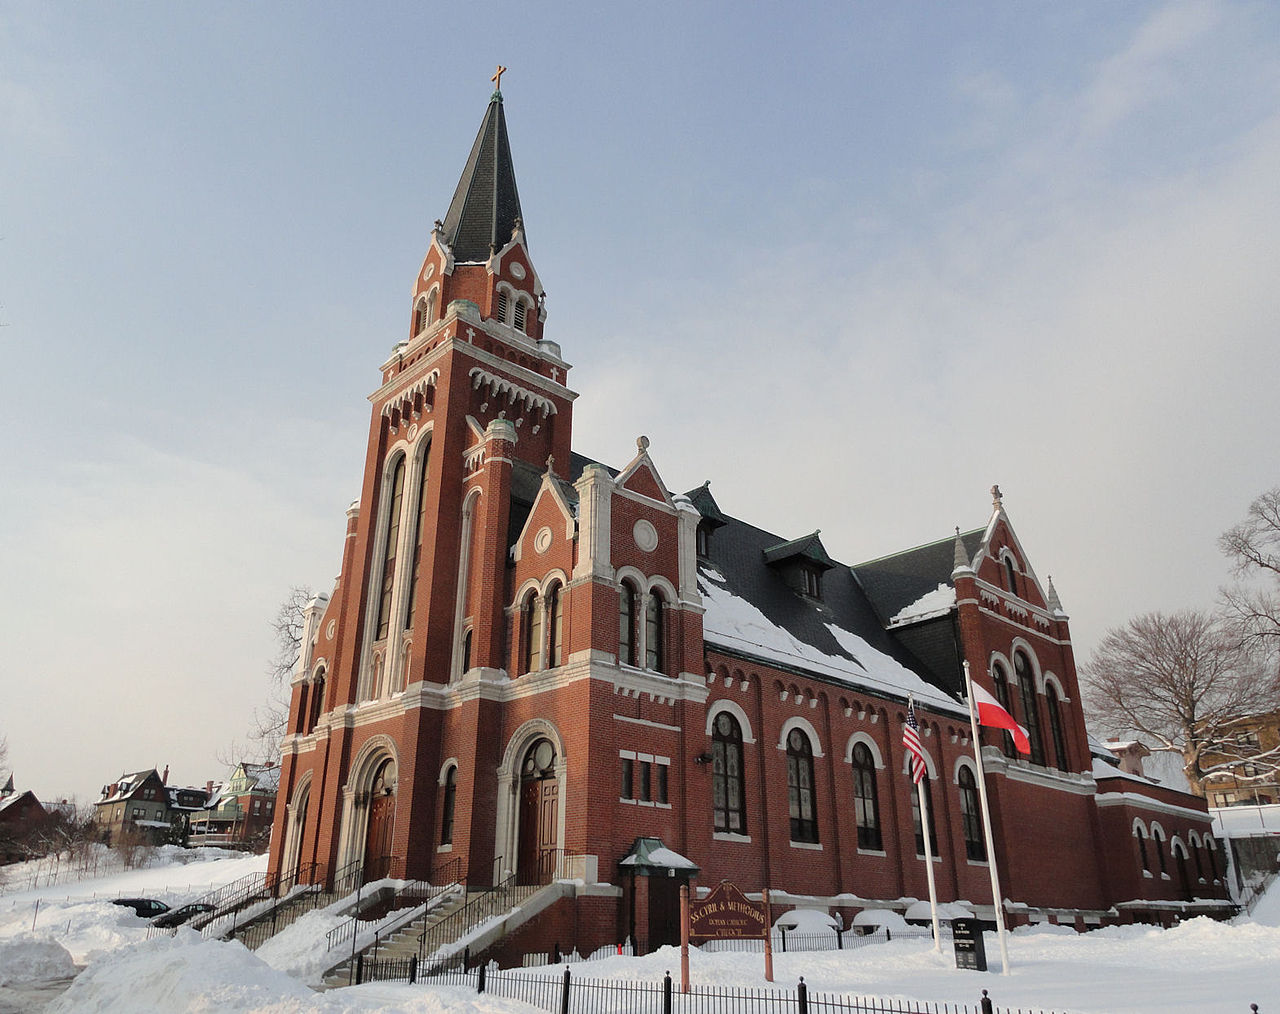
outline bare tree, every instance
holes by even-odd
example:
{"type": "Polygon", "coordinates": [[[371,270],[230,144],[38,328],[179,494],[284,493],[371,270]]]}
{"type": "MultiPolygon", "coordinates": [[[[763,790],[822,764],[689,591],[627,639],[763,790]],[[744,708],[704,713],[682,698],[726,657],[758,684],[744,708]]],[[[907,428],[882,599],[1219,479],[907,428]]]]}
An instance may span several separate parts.
{"type": "Polygon", "coordinates": [[[277,649],[268,662],[266,671],[268,686],[266,701],[254,708],[247,736],[249,741],[247,746],[233,745],[231,757],[225,758],[231,764],[248,759],[267,761],[279,758],[281,741],[286,731],[291,695],[291,681],[301,649],[303,633],[303,610],[315,594],[308,586],[293,586],[281,603],[271,624],[277,649]]]}
{"type": "Polygon", "coordinates": [[[1147,738],[1149,748],[1179,753],[1188,782],[1197,795],[1205,795],[1205,783],[1230,776],[1247,783],[1246,763],[1270,769],[1280,760],[1280,748],[1248,756],[1236,743],[1232,725],[1242,717],[1280,706],[1280,686],[1220,617],[1206,611],[1188,610],[1170,614],[1152,613],[1133,618],[1123,627],[1110,629],[1081,671],[1091,719],[1107,733],[1123,737],[1137,733],[1147,738]]]}
{"type": "Polygon", "coordinates": [[[1239,582],[1223,591],[1224,606],[1240,637],[1271,660],[1271,665],[1280,651],[1280,486],[1263,493],[1252,502],[1244,520],[1227,531],[1219,538],[1219,546],[1232,561],[1239,582]]]}

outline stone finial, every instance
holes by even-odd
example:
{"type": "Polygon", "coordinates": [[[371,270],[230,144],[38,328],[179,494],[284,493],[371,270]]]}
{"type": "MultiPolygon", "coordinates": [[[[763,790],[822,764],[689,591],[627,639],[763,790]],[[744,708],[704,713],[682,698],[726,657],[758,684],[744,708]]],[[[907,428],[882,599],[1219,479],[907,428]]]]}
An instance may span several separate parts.
{"type": "Polygon", "coordinates": [[[1051,575],[1049,575],[1046,580],[1047,590],[1047,603],[1052,612],[1059,613],[1063,612],[1062,604],[1054,586],[1051,575]]]}
{"type": "Polygon", "coordinates": [[[513,222],[512,234],[512,239],[518,238],[523,231],[523,226],[522,217],[516,216],[513,222]]]}
{"type": "Polygon", "coordinates": [[[956,525],[955,530],[954,557],[953,558],[953,571],[963,570],[967,570],[971,569],[969,558],[960,535],[960,529],[956,525]]]}
{"type": "Polygon", "coordinates": [[[649,437],[642,435],[637,438],[636,443],[637,449],[642,453],[646,452],[650,445],[649,437]]]}
{"type": "Polygon", "coordinates": [[[434,222],[434,227],[433,231],[437,233],[443,233],[444,229],[444,224],[442,220],[436,219],[434,222]]]}
{"type": "Polygon", "coordinates": [[[549,476],[554,476],[554,455],[549,455],[546,461],[546,471],[549,476]]]}
{"type": "Polygon", "coordinates": [[[1003,509],[1003,503],[1002,494],[998,485],[993,485],[991,488],[991,492],[994,508],[999,509],[1003,509]]]}

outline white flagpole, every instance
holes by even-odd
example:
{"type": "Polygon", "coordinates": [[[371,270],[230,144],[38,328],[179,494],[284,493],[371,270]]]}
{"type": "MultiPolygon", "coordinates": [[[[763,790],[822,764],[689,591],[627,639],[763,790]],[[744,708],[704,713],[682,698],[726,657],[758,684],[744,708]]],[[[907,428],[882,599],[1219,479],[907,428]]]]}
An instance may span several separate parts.
{"type": "Polygon", "coordinates": [[[983,825],[1002,962],[1002,974],[1009,975],[1009,960],[1002,897],[1000,889],[989,806],[987,798],[977,718],[969,663],[966,659],[963,664],[977,773],[977,784],[982,811],[983,825]]]}
{"type": "Polygon", "coordinates": [[[924,792],[923,781],[916,784],[922,819],[922,826],[925,850],[925,859],[931,910],[932,929],[935,943],[934,950],[941,952],[941,945],[934,873],[932,865],[933,860],[929,832],[929,818],[927,801],[924,792]]]}
{"type": "MultiPolygon", "coordinates": [[[[930,834],[930,816],[922,778],[922,780],[915,783],[918,796],[921,819],[931,913],[932,928],[936,951],[941,952],[941,942],[938,913],[930,834]]],[[[909,707],[913,708],[913,697],[909,697],[909,707]]],[[[928,777],[927,766],[924,778],[928,777]]]]}

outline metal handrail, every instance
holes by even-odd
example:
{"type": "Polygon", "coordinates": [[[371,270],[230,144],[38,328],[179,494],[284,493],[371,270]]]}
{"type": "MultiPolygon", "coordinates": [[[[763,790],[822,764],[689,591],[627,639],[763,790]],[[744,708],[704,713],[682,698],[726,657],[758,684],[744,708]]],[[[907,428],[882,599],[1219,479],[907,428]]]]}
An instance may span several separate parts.
{"type": "MultiPolygon", "coordinates": [[[[461,857],[455,857],[434,867],[430,881],[406,888],[395,895],[392,901],[423,898],[419,905],[425,909],[435,898],[449,890],[463,885],[461,857]]],[[[358,923],[373,920],[360,920],[358,910],[351,920],[331,930],[326,936],[327,950],[331,950],[354,937],[358,931],[358,923]]]]}
{"type": "MultiPolygon", "coordinates": [[[[500,905],[505,912],[506,901],[518,875],[513,873],[499,883],[481,892],[462,907],[433,926],[425,926],[419,940],[418,959],[420,964],[428,954],[434,955],[442,947],[456,940],[476,926],[498,913],[500,905]],[[428,951],[428,939],[432,945],[428,951]]],[[[436,965],[424,974],[432,974],[440,965],[436,965]]]]}

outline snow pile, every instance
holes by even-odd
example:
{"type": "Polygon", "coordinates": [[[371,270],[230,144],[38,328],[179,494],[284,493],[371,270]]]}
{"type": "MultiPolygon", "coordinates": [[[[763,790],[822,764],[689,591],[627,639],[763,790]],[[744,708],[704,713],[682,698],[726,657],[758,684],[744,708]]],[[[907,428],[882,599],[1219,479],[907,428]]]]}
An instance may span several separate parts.
{"type": "Polygon", "coordinates": [[[284,973],[271,968],[238,943],[202,940],[194,931],[182,930],[174,938],[162,937],[118,951],[110,960],[95,962],[74,981],[69,989],[47,1009],[48,1014],[70,1014],[89,1011],[99,1014],[151,1011],[218,1012],[222,1014],[238,1011],[303,1011],[315,1008],[315,993],[284,973]]]}
{"type": "Polygon", "coordinates": [[[795,909],[779,915],[774,927],[785,928],[788,932],[795,931],[802,934],[821,934],[841,928],[839,920],[824,910],[810,909],[795,909]]]}
{"type": "MultiPolygon", "coordinates": [[[[256,951],[257,956],[267,964],[304,982],[319,985],[324,973],[341,959],[342,955],[337,953],[331,957],[326,947],[326,937],[330,931],[350,921],[351,915],[338,914],[327,908],[308,912],[278,934],[264,942],[256,951]]],[[[346,944],[349,954],[350,942],[346,944]]]]}
{"type": "Polygon", "coordinates": [[[0,941],[0,986],[29,983],[68,978],[75,974],[75,967],[70,952],[55,941],[30,934],[25,934],[0,941]]]}
{"type": "Polygon", "coordinates": [[[797,638],[789,631],[773,622],[754,605],[722,587],[716,587],[704,570],[698,577],[706,611],[702,620],[707,640],[789,666],[799,666],[858,686],[889,691],[897,695],[914,694],[920,702],[936,709],[960,714],[964,711],[956,701],[889,656],[874,648],[861,637],[834,624],[825,625],[847,657],[831,655],[797,638]]]}
{"type": "Polygon", "coordinates": [[[84,964],[107,952],[142,941],[146,938],[150,923],[135,914],[131,909],[104,901],[90,902],[72,900],[42,901],[37,912],[35,905],[16,905],[0,911],[0,941],[18,939],[31,931],[34,923],[36,935],[53,937],[69,952],[76,963],[84,964]]]}
{"type": "Polygon", "coordinates": [[[956,602],[956,593],[954,587],[945,583],[939,583],[936,589],[926,593],[914,602],[904,607],[889,620],[889,627],[934,617],[949,612],[956,602]]]}

